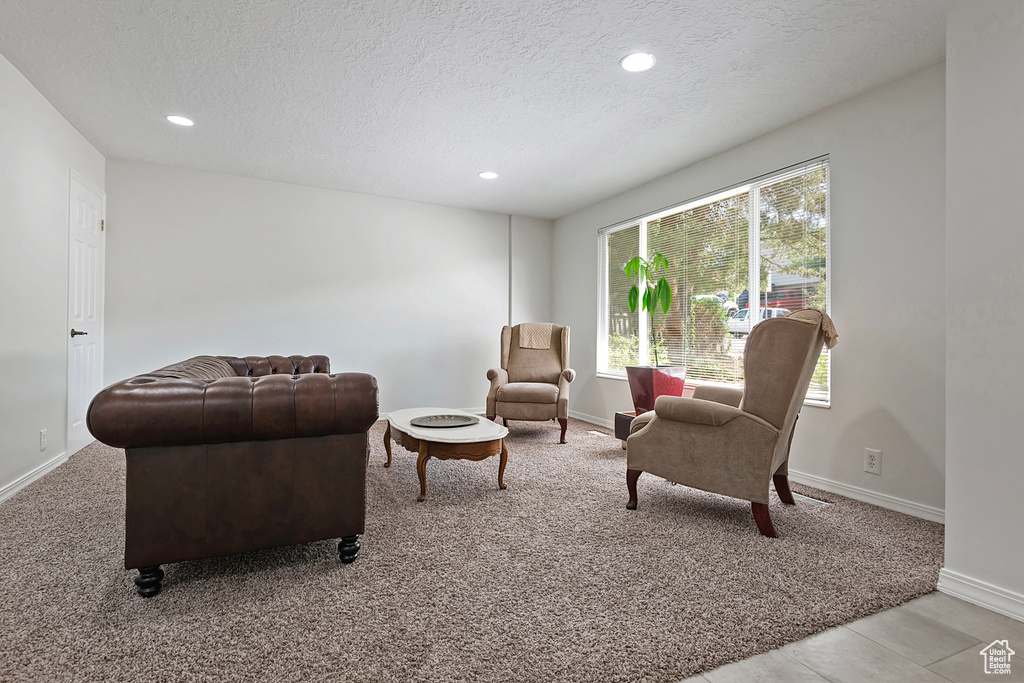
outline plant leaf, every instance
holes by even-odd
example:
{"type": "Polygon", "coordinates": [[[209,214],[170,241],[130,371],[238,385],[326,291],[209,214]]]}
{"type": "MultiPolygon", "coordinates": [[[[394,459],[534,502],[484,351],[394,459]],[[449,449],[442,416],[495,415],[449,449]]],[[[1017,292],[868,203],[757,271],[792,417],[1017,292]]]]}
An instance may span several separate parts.
{"type": "Polygon", "coordinates": [[[631,311],[636,312],[639,298],[639,290],[637,286],[633,285],[630,289],[628,293],[628,304],[631,311]]]}
{"type": "Polygon", "coordinates": [[[648,288],[644,291],[643,298],[643,310],[652,310],[652,300],[651,302],[652,294],[652,290],[648,288]]]}
{"type": "Polygon", "coordinates": [[[652,271],[656,273],[659,268],[668,271],[669,263],[666,257],[659,252],[654,254],[650,262],[652,271]]]}
{"type": "Polygon", "coordinates": [[[631,280],[636,277],[640,267],[641,258],[637,256],[628,261],[624,266],[623,269],[627,277],[631,280]]]}
{"type": "Polygon", "coordinates": [[[661,304],[662,296],[662,291],[665,285],[665,278],[660,278],[655,284],[652,291],[652,308],[656,309],[661,304]]]}
{"type": "Polygon", "coordinates": [[[657,297],[660,301],[663,312],[667,314],[671,305],[672,297],[672,292],[671,287],[665,278],[661,278],[659,281],[657,287],[661,289],[657,297]]]}

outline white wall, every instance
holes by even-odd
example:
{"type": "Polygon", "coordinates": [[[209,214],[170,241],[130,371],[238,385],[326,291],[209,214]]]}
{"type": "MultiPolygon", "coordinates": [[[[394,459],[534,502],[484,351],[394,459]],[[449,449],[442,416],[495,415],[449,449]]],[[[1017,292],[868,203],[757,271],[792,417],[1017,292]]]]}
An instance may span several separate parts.
{"type": "Polygon", "coordinates": [[[6,371],[0,388],[0,500],[33,472],[37,473],[66,451],[67,373],[67,273],[69,182],[72,168],[96,187],[104,188],[104,159],[4,57],[0,56],[0,219],[3,241],[0,251],[0,362],[6,371]],[[48,430],[48,450],[39,451],[39,430],[48,430]]]}
{"type": "Polygon", "coordinates": [[[574,367],[579,374],[573,386],[570,410],[604,421],[632,405],[625,381],[596,377],[597,257],[599,228],[723,188],[776,169],[827,153],[831,155],[831,249],[832,313],[841,341],[833,351],[832,408],[804,408],[793,444],[791,468],[840,485],[840,491],[937,519],[944,505],[944,91],[944,66],[940,64],[842,103],[660,179],[555,221],[554,250],[554,317],[573,326],[574,367]],[[883,450],[883,476],[863,472],[863,447],[883,450]]]}
{"type": "MultiPolygon", "coordinates": [[[[483,409],[488,385],[486,370],[498,363],[500,329],[509,317],[509,216],[120,160],[109,160],[107,167],[108,207],[106,381],[110,382],[196,355],[328,354],[334,371],[366,371],[378,377],[382,412],[419,405],[483,409]]],[[[550,290],[548,280],[518,279],[517,273],[532,274],[532,265],[513,263],[515,310],[541,314],[550,290]]],[[[513,218],[513,244],[521,234],[525,246],[550,242],[551,223],[513,218]]]]}
{"type": "Polygon", "coordinates": [[[1024,5],[1016,1],[949,2],[947,25],[947,279],[946,374],[947,504],[946,561],[939,588],[1024,619],[1024,446],[1020,435],[1024,408],[1024,365],[1020,351],[1024,322],[1018,305],[1024,296],[1024,224],[1021,219],[1020,185],[1024,177],[1024,88],[1019,69],[1024,60],[1024,5]]]}
{"type": "Polygon", "coordinates": [[[512,325],[524,322],[552,322],[552,248],[553,224],[549,220],[512,216],[511,259],[512,268],[511,289],[512,293],[511,320],[512,325]]]}

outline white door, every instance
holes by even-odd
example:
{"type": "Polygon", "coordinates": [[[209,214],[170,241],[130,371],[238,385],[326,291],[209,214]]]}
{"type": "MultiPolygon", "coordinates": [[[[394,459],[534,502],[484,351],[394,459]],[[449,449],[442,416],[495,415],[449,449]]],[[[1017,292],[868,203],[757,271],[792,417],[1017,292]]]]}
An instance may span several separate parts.
{"type": "Polygon", "coordinates": [[[68,411],[67,452],[69,456],[86,446],[93,440],[86,426],[86,411],[91,400],[102,387],[103,235],[103,196],[72,172],[71,179],[69,217],[68,309],[68,411]]]}

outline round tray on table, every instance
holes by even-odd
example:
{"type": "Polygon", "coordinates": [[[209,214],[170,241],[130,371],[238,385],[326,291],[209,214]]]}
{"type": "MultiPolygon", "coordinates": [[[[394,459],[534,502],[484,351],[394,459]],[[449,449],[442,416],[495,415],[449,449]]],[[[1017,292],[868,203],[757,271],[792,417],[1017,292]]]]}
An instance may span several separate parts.
{"type": "Polygon", "coordinates": [[[427,428],[453,428],[471,426],[479,423],[479,417],[466,415],[432,415],[417,417],[410,420],[412,426],[427,428]]]}

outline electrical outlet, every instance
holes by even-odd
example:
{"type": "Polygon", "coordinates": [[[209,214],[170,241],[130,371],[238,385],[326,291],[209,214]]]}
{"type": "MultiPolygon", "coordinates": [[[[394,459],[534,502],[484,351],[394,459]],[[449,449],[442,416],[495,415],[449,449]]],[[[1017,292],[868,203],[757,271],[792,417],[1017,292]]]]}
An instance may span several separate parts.
{"type": "Polygon", "coordinates": [[[882,452],[876,449],[866,448],[864,450],[864,471],[870,473],[877,475],[881,475],[881,462],[882,452]]]}
{"type": "Polygon", "coordinates": [[[39,435],[39,443],[40,451],[45,451],[47,447],[47,429],[41,429],[39,435]]]}

